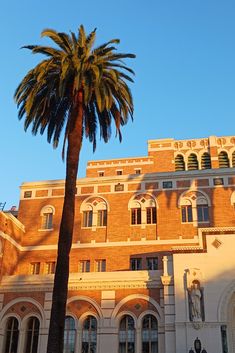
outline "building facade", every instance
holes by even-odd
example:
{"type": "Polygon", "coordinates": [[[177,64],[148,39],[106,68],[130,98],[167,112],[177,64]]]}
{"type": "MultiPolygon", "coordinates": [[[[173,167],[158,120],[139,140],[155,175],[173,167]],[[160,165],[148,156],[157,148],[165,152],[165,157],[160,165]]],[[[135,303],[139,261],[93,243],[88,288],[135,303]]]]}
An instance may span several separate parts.
{"type": "MultiPolygon", "coordinates": [[[[111,350],[115,353],[188,353],[198,336],[207,352],[235,353],[235,136],[220,137],[212,136],[208,138],[185,140],[164,139],[148,141],[148,155],[144,157],[129,158],[88,162],[86,177],[77,180],[76,206],[73,241],[70,259],[70,274],[64,340],[64,353],[105,353],[111,350]]],[[[56,264],[57,242],[64,195],[64,180],[23,183],[20,189],[20,202],[17,217],[10,212],[0,212],[0,353],[46,353],[54,273],[56,264]]]]}

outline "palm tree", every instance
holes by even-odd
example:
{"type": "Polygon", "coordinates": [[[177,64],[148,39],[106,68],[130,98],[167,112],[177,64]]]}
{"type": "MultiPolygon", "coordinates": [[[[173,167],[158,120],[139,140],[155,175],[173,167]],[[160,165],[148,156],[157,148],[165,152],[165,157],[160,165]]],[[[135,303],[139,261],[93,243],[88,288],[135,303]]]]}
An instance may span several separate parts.
{"type": "Polygon", "coordinates": [[[100,136],[106,143],[111,135],[111,125],[114,120],[117,134],[121,142],[121,133],[120,128],[127,123],[129,115],[133,119],[133,99],[126,81],[133,82],[130,75],[134,74],[133,70],[126,66],[123,59],[136,57],[132,54],[117,53],[115,44],[119,43],[119,39],[114,39],[93,49],[96,36],[96,29],[86,36],[84,26],[80,26],[77,34],[72,32],[69,34],[57,32],[51,29],[47,29],[42,32],[42,36],[47,36],[53,41],[56,47],[32,45],[23,47],[31,50],[33,54],[37,53],[45,55],[45,59],[28,72],[19,85],[14,95],[18,108],[18,119],[25,118],[24,123],[25,131],[31,126],[33,135],[47,131],[47,141],[57,148],[61,134],[64,134],[64,139],[62,153],[63,159],[66,151],[66,167],[65,194],[58,242],[57,263],[54,281],[53,297],[48,342],[47,353],[63,353],[63,345],[64,323],[65,317],[68,286],[69,268],[69,256],[72,243],[76,186],[76,182],[79,160],[79,156],[84,134],[93,144],[93,149],[96,149],[96,134],[98,125],[100,130],[100,136]]]}

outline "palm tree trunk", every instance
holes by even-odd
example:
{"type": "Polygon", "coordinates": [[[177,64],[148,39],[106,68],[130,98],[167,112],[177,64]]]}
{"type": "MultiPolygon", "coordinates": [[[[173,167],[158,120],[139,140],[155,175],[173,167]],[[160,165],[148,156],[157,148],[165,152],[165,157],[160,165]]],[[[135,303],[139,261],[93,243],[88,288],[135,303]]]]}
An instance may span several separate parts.
{"type": "Polygon", "coordinates": [[[54,283],[51,314],[49,331],[47,349],[47,353],[63,353],[64,322],[65,322],[67,296],[68,290],[69,268],[69,256],[72,243],[74,221],[75,205],[76,184],[80,150],[82,142],[83,112],[83,94],[81,90],[77,96],[74,109],[72,113],[70,127],[68,137],[68,146],[66,160],[66,169],[65,194],[61,221],[59,234],[57,260],[54,283]]]}

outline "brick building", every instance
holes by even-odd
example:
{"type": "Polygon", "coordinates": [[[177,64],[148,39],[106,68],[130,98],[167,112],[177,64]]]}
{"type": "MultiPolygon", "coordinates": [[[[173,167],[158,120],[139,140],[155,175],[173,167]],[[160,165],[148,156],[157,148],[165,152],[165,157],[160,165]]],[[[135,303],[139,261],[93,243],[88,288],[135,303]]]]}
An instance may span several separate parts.
{"type": "MultiPolygon", "coordinates": [[[[235,240],[235,136],[219,137],[212,136],[208,138],[188,140],[165,139],[148,141],[148,156],[88,162],[86,177],[77,180],[76,208],[73,241],[70,259],[70,272],[65,333],[65,353],[106,353],[111,349],[116,353],[188,353],[197,336],[208,352],[225,353],[235,352],[235,260],[234,252],[235,240]]],[[[17,218],[9,212],[0,212],[0,353],[45,353],[50,314],[54,270],[56,265],[57,240],[64,193],[64,180],[52,180],[21,184],[20,202],[17,218]]]]}

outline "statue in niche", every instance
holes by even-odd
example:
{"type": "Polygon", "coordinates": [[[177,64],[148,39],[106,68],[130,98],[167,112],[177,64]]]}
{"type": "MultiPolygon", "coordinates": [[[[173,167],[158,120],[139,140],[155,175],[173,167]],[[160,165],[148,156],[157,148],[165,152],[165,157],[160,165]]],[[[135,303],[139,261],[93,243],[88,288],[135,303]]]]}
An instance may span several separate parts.
{"type": "Polygon", "coordinates": [[[199,322],[204,321],[203,302],[203,293],[201,288],[200,287],[200,282],[196,280],[194,280],[191,287],[188,291],[189,297],[189,307],[190,317],[190,321],[197,322],[199,322]]]}

